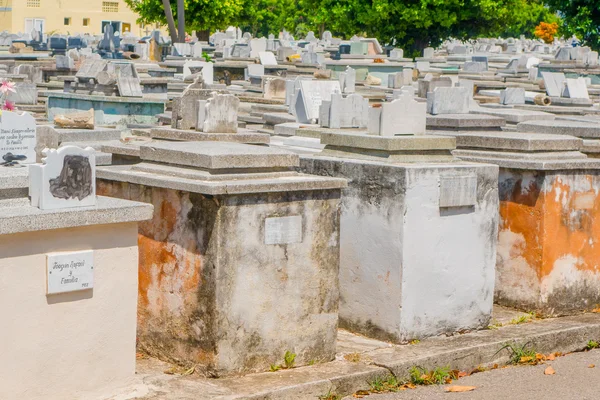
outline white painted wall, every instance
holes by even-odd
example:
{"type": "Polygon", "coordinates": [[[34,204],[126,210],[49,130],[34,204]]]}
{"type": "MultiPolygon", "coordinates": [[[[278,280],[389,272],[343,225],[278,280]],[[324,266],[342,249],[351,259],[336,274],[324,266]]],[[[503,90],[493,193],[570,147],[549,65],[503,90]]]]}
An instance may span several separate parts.
{"type": "Polygon", "coordinates": [[[119,385],[135,374],[135,363],[138,253],[137,246],[137,222],[17,234],[0,236],[0,304],[1,314],[0,345],[0,399],[50,400],[55,399],[93,399],[101,389],[119,385]],[[46,252],[73,251],[94,249],[95,274],[93,290],[46,296],[46,252]]]}

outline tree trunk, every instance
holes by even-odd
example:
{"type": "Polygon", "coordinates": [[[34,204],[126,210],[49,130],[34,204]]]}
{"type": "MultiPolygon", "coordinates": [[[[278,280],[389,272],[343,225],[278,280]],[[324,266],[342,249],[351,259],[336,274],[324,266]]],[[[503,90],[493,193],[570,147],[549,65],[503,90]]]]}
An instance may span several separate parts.
{"type": "Polygon", "coordinates": [[[177,41],[177,32],[170,3],[169,0],[162,0],[163,5],[166,19],[168,24],[169,33],[171,38],[172,43],[178,42],[177,41]]]}
{"type": "Polygon", "coordinates": [[[177,3],[178,28],[179,36],[179,42],[181,43],[185,43],[185,13],[184,0],[178,0],[177,3]]]}

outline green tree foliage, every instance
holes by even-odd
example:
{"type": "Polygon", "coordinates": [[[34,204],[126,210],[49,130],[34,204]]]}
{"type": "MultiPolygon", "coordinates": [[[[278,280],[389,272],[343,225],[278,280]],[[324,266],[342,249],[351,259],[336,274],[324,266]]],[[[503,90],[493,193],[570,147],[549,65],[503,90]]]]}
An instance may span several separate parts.
{"type": "Polygon", "coordinates": [[[562,32],[566,35],[575,35],[584,42],[584,44],[589,46],[596,50],[600,49],[600,3],[596,0],[546,0],[552,10],[558,11],[563,20],[562,32]]]}
{"type": "MultiPolygon", "coordinates": [[[[348,38],[356,33],[376,37],[383,43],[394,43],[404,49],[407,55],[416,55],[428,46],[437,46],[448,37],[465,40],[483,36],[518,36],[522,34],[532,38],[536,26],[541,22],[555,22],[557,18],[538,0],[186,0],[186,30],[221,30],[230,25],[236,25],[256,36],[265,36],[285,28],[297,36],[301,36],[312,30],[317,35],[328,29],[336,36],[348,38]]],[[[156,22],[165,23],[161,0],[125,0],[133,10],[140,14],[140,22],[147,23],[156,22]]],[[[176,0],[170,0],[176,17],[176,0]]]]}
{"type": "MultiPolygon", "coordinates": [[[[223,29],[232,24],[236,23],[243,8],[243,2],[236,0],[185,0],[185,14],[186,30],[188,33],[195,30],[199,31],[223,29]]],[[[165,25],[166,21],[163,7],[162,0],[124,0],[129,7],[140,16],[137,22],[144,24],[159,23],[165,25]]],[[[177,20],[177,0],[170,0],[170,2],[175,20],[177,20]]]]}

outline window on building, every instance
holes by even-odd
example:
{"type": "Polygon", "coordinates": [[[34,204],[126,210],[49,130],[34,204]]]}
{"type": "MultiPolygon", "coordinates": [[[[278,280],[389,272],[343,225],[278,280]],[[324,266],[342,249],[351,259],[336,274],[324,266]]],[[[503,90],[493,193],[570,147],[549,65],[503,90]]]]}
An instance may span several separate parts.
{"type": "Polygon", "coordinates": [[[70,17],[68,18],[64,18],[64,25],[71,25],[71,19],[70,17]]]}
{"type": "Polygon", "coordinates": [[[90,19],[88,18],[83,18],[83,26],[89,26],[90,24],[90,19]]]}
{"type": "Polygon", "coordinates": [[[26,5],[29,8],[37,8],[41,7],[40,2],[42,1],[40,0],[27,0],[26,5]]]}
{"type": "Polygon", "coordinates": [[[119,10],[119,3],[114,1],[103,1],[102,4],[102,11],[105,12],[118,12],[119,10]]]}

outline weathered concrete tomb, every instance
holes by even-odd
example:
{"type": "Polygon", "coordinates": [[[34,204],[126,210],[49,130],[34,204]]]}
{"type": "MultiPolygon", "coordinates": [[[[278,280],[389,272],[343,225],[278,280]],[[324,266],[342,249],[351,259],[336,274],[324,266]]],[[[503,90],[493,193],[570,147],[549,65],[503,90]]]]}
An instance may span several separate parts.
{"type": "Polygon", "coordinates": [[[451,152],[455,147],[455,138],[429,135],[387,136],[322,132],[321,141],[326,146],[322,153],[301,157],[301,171],[319,175],[345,178],[350,181],[342,196],[340,286],[340,326],[375,338],[399,342],[435,335],[485,327],[490,320],[493,298],[498,216],[497,166],[456,161],[451,152]]]}
{"type": "Polygon", "coordinates": [[[140,348],[154,356],[184,364],[202,366],[209,375],[215,376],[268,370],[270,365],[279,362],[286,350],[297,354],[296,365],[333,360],[335,353],[338,315],[339,219],[340,190],[347,184],[343,179],[303,175],[294,171],[299,162],[297,155],[283,150],[245,144],[208,141],[200,142],[156,142],[140,146],[140,164],[98,168],[99,194],[155,204],[154,219],[139,226],[140,261],[139,266],[138,338],[140,348]]]}
{"type": "Polygon", "coordinates": [[[597,243],[600,239],[597,217],[600,206],[598,191],[600,183],[600,160],[589,158],[579,151],[582,146],[582,139],[567,135],[517,132],[460,133],[456,138],[458,147],[454,154],[464,160],[497,164],[500,168],[499,181],[500,217],[495,299],[497,303],[552,315],[570,314],[582,310],[592,310],[600,301],[600,274],[598,267],[597,243]]]}

